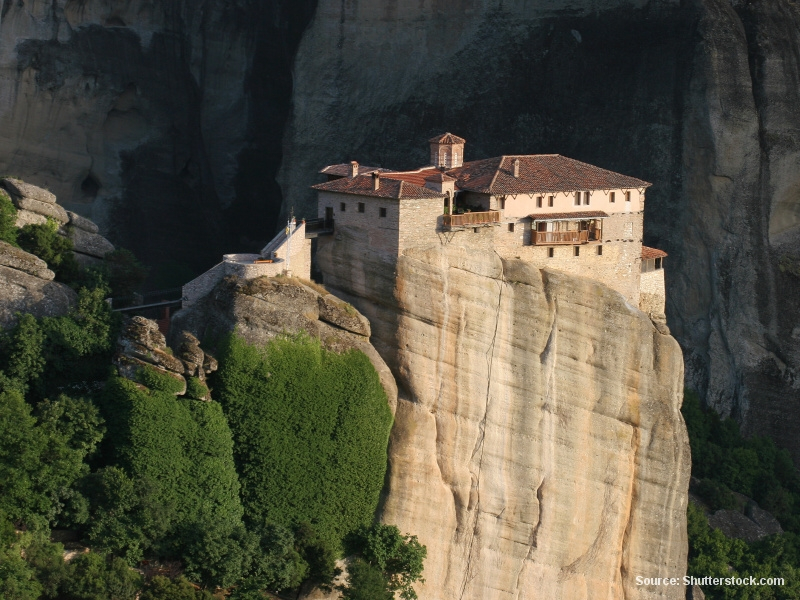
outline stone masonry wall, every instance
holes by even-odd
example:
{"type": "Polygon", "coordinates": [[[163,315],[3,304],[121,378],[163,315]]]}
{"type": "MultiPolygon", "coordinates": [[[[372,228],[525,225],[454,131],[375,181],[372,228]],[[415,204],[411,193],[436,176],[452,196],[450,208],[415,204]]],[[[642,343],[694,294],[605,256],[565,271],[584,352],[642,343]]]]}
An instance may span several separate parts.
{"type": "Polygon", "coordinates": [[[400,216],[400,201],[394,199],[352,195],[327,192],[319,192],[318,217],[325,218],[325,207],[332,207],[334,211],[335,227],[349,227],[361,229],[369,242],[369,246],[375,250],[397,256],[400,216]],[[386,208],[386,217],[380,217],[380,208],[386,208]],[[364,203],[364,213],[358,212],[359,203],[364,203]],[[345,211],[340,210],[343,202],[345,206],[345,211]]]}
{"type": "Polygon", "coordinates": [[[639,309],[644,312],[656,317],[664,315],[665,305],[665,291],[664,268],[645,273],[641,273],[640,282],[640,292],[639,309]]]}

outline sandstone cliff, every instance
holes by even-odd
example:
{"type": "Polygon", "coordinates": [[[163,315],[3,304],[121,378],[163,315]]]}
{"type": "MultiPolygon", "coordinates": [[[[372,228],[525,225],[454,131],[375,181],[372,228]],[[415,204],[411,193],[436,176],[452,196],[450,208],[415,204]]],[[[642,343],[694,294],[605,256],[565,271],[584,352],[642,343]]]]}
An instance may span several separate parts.
{"type": "Polygon", "coordinates": [[[287,129],[281,185],[294,206],[314,204],[308,189],[321,165],[352,160],[395,168],[412,168],[428,162],[426,139],[447,129],[466,138],[466,160],[508,153],[556,152],[649,180],[644,243],[666,250],[667,315],[669,326],[685,352],[687,385],[700,391],[719,412],[736,416],[749,432],[771,434],[800,460],[800,443],[795,433],[800,425],[800,346],[799,313],[800,269],[789,268],[800,256],[800,135],[800,90],[800,5],[792,0],[555,0],[533,3],[522,0],[470,0],[406,3],[322,1],[297,53],[293,112],[287,129]]]}
{"type": "Polygon", "coordinates": [[[281,157],[281,133],[289,105],[291,58],[314,1],[266,2],[259,0],[180,0],[176,2],[84,0],[22,1],[0,1],[0,173],[11,173],[54,191],[66,208],[95,220],[105,234],[149,264],[194,272],[212,265],[219,255],[252,238],[255,249],[271,238],[281,196],[273,177],[281,157]]]}
{"type": "Polygon", "coordinates": [[[327,285],[346,292],[373,324],[373,342],[394,371],[399,391],[395,425],[390,440],[388,485],[381,518],[420,538],[429,550],[420,597],[427,600],[551,598],[569,600],[589,599],[684,598],[684,588],[649,588],[635,585],[635,577],[682,576],[686,567],[686,508],[690,462],[688,440],[679,408],[683,390],[683,364],[679,345],[615,292],[594,282],[463,249],[439,247],[408,252],[398,260],[396,288],[391,268],[359,247],[357,232],[344,232],[340,240],[322,249],[318,256],[327,285]]]}

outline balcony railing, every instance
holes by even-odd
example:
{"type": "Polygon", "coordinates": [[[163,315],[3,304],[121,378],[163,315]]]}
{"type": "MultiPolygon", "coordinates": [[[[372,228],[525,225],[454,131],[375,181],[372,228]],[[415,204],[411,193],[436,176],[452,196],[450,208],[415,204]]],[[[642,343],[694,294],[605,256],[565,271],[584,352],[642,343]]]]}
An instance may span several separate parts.
{"type": "Polygon", "coordinates": [[[488,225],[500,222],[500,211],[488,211],[484,212],[473,212],[461,214],[447,215],[443,215],[443,226],[448,227],[467,227],[479,225],[488,225]]]}
{"type": "Polygon", "coordinates": [[[535,234],[534,245],[572,244],[577,244],[589,242],[589,232],[585,230],[583,231],[564,231],[542,232],[539,231],[533,232],[535,234]]]}

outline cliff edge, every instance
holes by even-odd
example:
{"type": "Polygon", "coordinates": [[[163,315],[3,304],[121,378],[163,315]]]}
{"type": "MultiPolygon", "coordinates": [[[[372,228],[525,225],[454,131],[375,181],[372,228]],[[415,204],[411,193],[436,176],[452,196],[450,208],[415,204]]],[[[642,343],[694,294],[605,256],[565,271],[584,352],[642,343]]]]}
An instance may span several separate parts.
{"type": "Polygon", "coordinates": [[[378,258],[359,251],[358,236],[344,234],[317,255],[328,286],[347,292],[354,304],[372,320],[373,343],[393,370],[400,391],[389,451],[389,474],[381,519],[417,536],[428,547],[424,584],[417,591],[425,599],[624,598],[684,598],[684,588],[636,586],[636,577],[680,577],[685,573],[687,547],[685,518],[690,462],[688,439],[679,409],[683,390],[683,363],[679,345],[618,294],[595,282],[460,248],[439,247],[407,252],[397,263],[395,286],[378,258]]]}

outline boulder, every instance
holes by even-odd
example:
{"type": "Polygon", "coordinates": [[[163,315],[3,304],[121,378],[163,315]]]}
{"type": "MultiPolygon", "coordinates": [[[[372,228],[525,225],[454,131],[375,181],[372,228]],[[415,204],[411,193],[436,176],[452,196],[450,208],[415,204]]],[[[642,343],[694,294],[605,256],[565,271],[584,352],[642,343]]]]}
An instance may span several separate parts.
{"type": "Polygon", "coordinates": [[[5,178],[0,181],[0,185],[9,192],[15,201],[21,198],[26,198],[46,203],[52,204],[56,204],[56,196],[49,191],[17,179],[13,178],[5,178]]]}
{"type": "Polygon", "coordinates": [[[47,263],[34,255],[29,253],[6,242],[0,240],[0,265],[16,269],[33,276],[48,281],[53,280],[55,276],[54,272],[48,269],[47,263]]]}
{"type": "Polygon", "coordinates": [[[200,347],[200,342],[196,337],[187,331],[180,331],[175,337],[172,344],[175,349],[176,355],[182,362],[184,366],[184,375],[198,377],[201,381],[205,380],[206,375],[216,370],[218,366],[216,359],[210,355],[206,354],[200,347]]]}
{"type": "Polygon", "coordinates": [[[68,227],[67,232],[69,237],[73,243],[74,249],[77,252],[95,257],[102,258],[108,253],[114,251],[115,247],[107,239],[100,235],[92,233],[76,227],[68,227]]]}
{"type": "Polygon", "coordinates": [[[5,329],[12,327],[16,324],[19,313],[29,313],[37,317],[48,316],[52,317],[65,315],[78,299],[76,293],[68,286],[31,275],[23,271],[5,266],[0,266],[0,328],[5,329]]]}
{"type": "Polygon", "coordinates": [[[29,211],[28,210],[18,209],[17,214],[17,218],[15,223],[16,227],[21,228],[28,224],[39,225],[47,224],[47,219],[44,215],[29,211]]]}
{"type": "Polygon", "coordinates": [[[186,394],[186,379],[181,375],[155,365],[147,361],[142,360],[129,355],[122,354],[114,357],[114,363],[118,370],[119,375],[136,382],[138,378],[138,371],[142,368],[150,368],[155,369],[161,373],[170,377],[183,384],[183,388],[176,393],[177,397],[186,394]]]}
{"type": "Polygon", "coordinates": [[[24,210],[54,219],[61,224],[65,224],[69,222],[69,218],[65,210],[57,204],[45,202],[39,200],[28,198],[18,198],[14,202],[18,209],[24,210]]]}
{"type": "Polygon", "coordinates": [[[71,211],[66,211],[66,213],[69,218],[69,225],[90,233],[95,234],[99,232],[98,226],[90,220],[78,214],[71,211]]]}
{"type": "Polygon", "coordinates": [[[362,315],[351,305],[337,298],[331,294],[324,296],[320,295],[318,298],[319,316],[321,320],[351,332],[368,337],[371,335],[370,325],[368,320],[362,315]]]}

